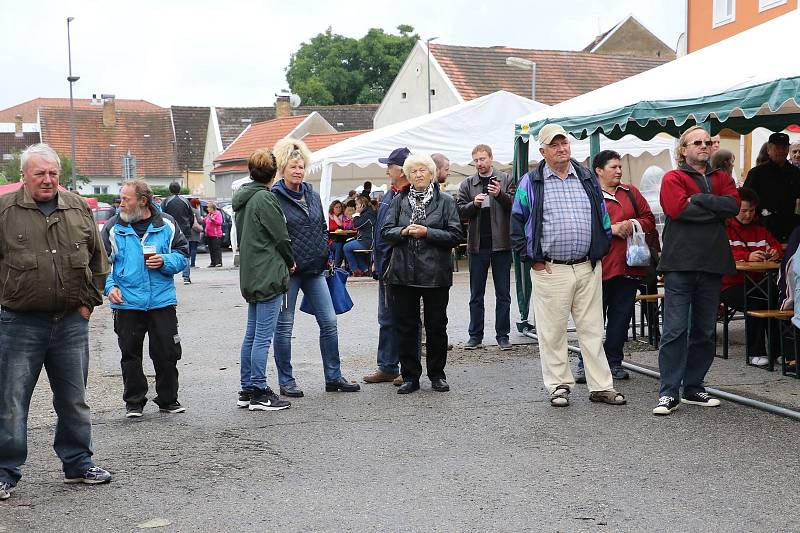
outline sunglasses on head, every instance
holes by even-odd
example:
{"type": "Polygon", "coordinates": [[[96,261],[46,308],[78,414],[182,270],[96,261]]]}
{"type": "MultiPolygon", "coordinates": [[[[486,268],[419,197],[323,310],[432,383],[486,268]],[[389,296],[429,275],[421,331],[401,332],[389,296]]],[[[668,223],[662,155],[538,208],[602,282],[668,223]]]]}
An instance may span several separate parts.
{"type": "Polygon", "coordinates": [[[706,141],[700,140],[696,140],[690,143],[686,143],[686,145],[690,145],[689,144],[699,147],[704,144],[708,147],[712,146],[713,142],[714,141],[708,140],[704,140],[706,141]]]}

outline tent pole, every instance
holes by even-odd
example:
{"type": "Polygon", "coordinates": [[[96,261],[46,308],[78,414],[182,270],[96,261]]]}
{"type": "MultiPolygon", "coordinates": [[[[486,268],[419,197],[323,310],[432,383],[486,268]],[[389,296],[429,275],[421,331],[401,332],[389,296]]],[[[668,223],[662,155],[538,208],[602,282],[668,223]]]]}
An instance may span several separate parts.
{"type": "Polygon", "coordinates": [[[589,165],[591,168],[592,161],[597,154],[601,151],[600,146],[600,137],[599,132],[595,131],[597,132],[592,133],[590,137],[590,156],[589,165]]]}
{"type": "MultiPolygon", "coordinates": [[[[516,324],[519,332],[523,333],[532,329],[535,321],[530,304],[531,292],[530,266],[521,262],[518,253],[513,252],[513,261],[517,302],[520,320],[516,324]]],[[[515,189],[518,185],[521,177],[527,173],[528,169],[530,140],[526,144],[520,135],[515,140],[515,146],[512,173],[512,177],[515,189]]]]}

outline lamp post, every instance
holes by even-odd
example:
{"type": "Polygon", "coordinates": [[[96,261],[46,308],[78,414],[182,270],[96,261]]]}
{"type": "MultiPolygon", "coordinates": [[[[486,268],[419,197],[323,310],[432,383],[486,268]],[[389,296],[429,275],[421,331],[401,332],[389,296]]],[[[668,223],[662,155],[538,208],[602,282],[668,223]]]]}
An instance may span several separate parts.
{"type": "Polygon", "coordinates": [[[67,79],[69,83],[70,95],[70,118],[71,140],[71,182],[72,190],[77,190],[76,175],[75,176],[76,158],[76,139],[75,121],[73,95],[73,83],[77,82],[80,78],[77,76],[73,76],[71,65],[71,49],[70,28],[70,24],[74,19],[74,17],[68,17],[67,20],[68,42],[68,55],[69,73],[67,79]]]}
{"type": "Polygon", "coordinates": [[[434,40],[439,38],[437,37],[431,37],[426,40],[427,58],[427,92],[428,114],[432,113],[431,112],[431,87],[430,64],[430,49],[429,44],[434,40]]]}
{"type": "Polygon", "coordinates": [[[526,70],[531,69],[531,99],[536,100],[536,92],[535,88],[536,80],[536,63],[527,59],[512,56],[506,58],[506,65],[526,70]]]}

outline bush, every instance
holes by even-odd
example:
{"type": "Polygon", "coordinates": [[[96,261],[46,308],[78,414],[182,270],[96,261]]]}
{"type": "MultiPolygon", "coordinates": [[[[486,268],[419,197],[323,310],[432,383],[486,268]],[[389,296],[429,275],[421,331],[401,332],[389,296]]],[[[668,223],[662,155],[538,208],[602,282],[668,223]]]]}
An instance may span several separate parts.
{"type": "MultiPolygon", "coordinates": [[[[155,196],[159,196],[165,198],[171,196],[168,186],[151,186],[152,191],[155,196]]],[[[187,195],[190,193],[188,187],[182,187],[180,193],[180,194],[187,195]]]]}
{"type": "Polygon", "coordinates": [[[118,195],[108,194],[86,194],[81,196],[95,198],[100,202],[109,204],[113,204],[114,199],[119,197],[118,195]]]}

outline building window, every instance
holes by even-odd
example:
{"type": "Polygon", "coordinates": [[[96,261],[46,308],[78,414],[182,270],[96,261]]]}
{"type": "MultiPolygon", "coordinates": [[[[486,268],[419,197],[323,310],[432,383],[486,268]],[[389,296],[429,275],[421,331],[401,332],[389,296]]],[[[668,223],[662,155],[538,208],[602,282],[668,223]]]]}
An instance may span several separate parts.
{"type": "Polygon", "coordinates": [[[712,27],[716,28],[717,27],[735,21],[735,0],[713,0],[713,18],[712,27]]]}
{"type": "Polygon", "coordinates": [[[762,12],[771,8],[786,4],[788,0],[759,0],[759,12],[762,12]]]}
{"type": "Polygon", "coordinates": [[[431,89],[430,92],[431,96],[436,96],[436,91],[435,89],[431,89]]]}
{"type": "Polygon", "coordinates": [[[108,194],[108,186],[93,186],[93,194],[97,195],[100,194],[108,194]]]}
{"type": "Polygon", "coordinates": [[[407,99],[407,93],[405,92],[401,92],[401,99],[403,100],[407,99]]]}

